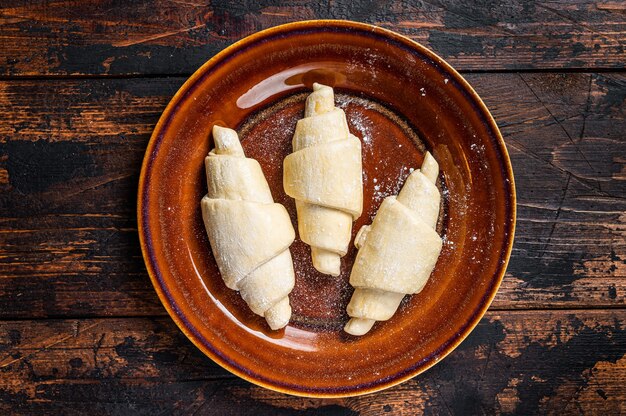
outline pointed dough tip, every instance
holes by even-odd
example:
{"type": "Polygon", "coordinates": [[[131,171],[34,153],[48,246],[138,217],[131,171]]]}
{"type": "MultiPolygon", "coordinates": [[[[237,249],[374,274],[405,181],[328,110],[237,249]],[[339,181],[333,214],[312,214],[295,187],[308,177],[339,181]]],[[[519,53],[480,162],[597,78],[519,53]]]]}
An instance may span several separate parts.
{"type": "Polygon", "coordinates": [[[213,134],[218,134],[223,131],[227,130],[231,130],[231,129],[217,125],[214,125],[212,131],[213,134]]]}
{"type": "Polygon", "coordinates": [[[215,146],[214,153],[217,154],[221,154],[237,156],[245,156],[237,132],[232,129],[215,125],[214,124],[212,131],[215,146]]]}
{"type": "Polygon", "coordinates": [[[345,326],[344,331],[351,335],[356,336],[361,336],[367,333],[373,326],[376,321],[374,320],[362,318],[351,318],[345,326]]]}
{"type": "Polygon", "coordinates": [[[305,105],[305,118],[326,113],[334,109],[334,92],[332,88],[323,84],[315,83],[313,85],[313,91],[307,98],[305,105]]]}
{"type": "Polygon", "coordinates": [[[426,153],[420,170],[421,170],[422,174],[426,176],[432,183],[435,183],[439,174],[439,164],[428,150],[426,153]]]}
{"type": "Polygon", "coordinates": [[[364,225],[358,232],[354,240],[354,244],[357,249],[360,249],[365,243],[366,238],[369,231],[370,231],[371,227],[370,225],[364,225]]]}
{"type": "Polygon", "coordinates": [[[291,315],[292,311],[291,307],[289,303],[289,298],[285,297],[272,307],[265,312],[264,316],[268,324],[272,330],[277,330],[282,328],[286,326],[289,322],[291,315]]]}
{"type": "Polygon", "coordinates": [[[322,273],[327,274],[334,276],[339,276],[340,273],[341,259],[340,255],[336,253],[322,249],[312,247],[312,252],[311,252],[313,264],[316,270],[322,273]]]}

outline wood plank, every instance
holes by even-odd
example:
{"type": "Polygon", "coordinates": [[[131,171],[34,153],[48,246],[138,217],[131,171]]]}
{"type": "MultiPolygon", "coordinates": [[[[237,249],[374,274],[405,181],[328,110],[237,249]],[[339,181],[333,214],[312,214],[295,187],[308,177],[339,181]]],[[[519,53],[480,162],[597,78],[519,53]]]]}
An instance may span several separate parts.
{"type": "Polygon", "coordinates": [[[91,74],[121,75],[126,74],[190,74],[213,55],[235,41],[265,28],[294,21],[312,19],[345,19],[367,22],[394,30],[428,46],[460,70],[515,70],[545,68],[624,68],[626,61],[626,7],[620,1],[564,0],[529,2],[412,0],[388,2],[356,2],[349,0],[314,2],[299,0],[234,3],[226,1],[213,1],[208,5],[191,1],[166,1],[116,2],[109,0],[82,2],[19,1],[4,2],[0,9],[0,37],[4,46],[0,49],[0,74],[5,76],[91,74]]]}
{"type": "Polygon", "coordinates": [[[168,318],[97,319],[0,322],[0,409],[16,414],[185,414],[197,411],[201,414],[305,414],[328,412],[335,414],[417,414],[481,414],[485,413],[548,414],[616,414],[625,411],[626,360],[624,348],[626,344],[625,310],[609,311],[540,311],[490,312],[457,350],[429,371],[405,383],[382,392],[361,397],[342,399],[311,399],[291,397],[254,386],[233,376],[202,355],[182,334],[168,318]]]}
{"type": "Polygon", "coordinates": [[[467,77],[483,98],[500,126],[511,157],[517,186],[518,214],[515,244],[507,276],[494,303],[494,307],[547,307],[579,302],[606,306],[624,304],[626,264],[626,139],[623,133],[626,126],[626,76],[612,74],[503,74],[486,77],[474,76],[467,77]],[[588,303],[582,299],[595,299],[588,303]]]}
{"type": "Polygon", "coordinates": [[[69,82],[35,82],[5,83],[0,86],[0,111],[11,116],[9,122],[0,122],[0,226],[0,240],[3,250],[0,254],[0,293],[7,293],[12,299],[0,312],[0,316],[28,317],[37,316],[87,316],[165,314],[149,282],[139,247],[136,223],[136,194],[140,167],[151,132],[163,109],[183,79],[132,82],[116,80],[69,82]]]}
{"type": "MultiPolygon", "coordinates": [[[[184,80],[180,78],[86,80],[10,81],[0,82],[0,112],[6,116],[0,123],[0,294],[3,300],[0,318],[130,316],[164,314],[143,267],[136,231],[135,196],[141,160],[151,131],[169,98],[184,80]]],[[[474,74],[467,77],[491,109],[502,130],[512,158],[518,190],[518,222],[515,246],[507,275],[493,305],[495,309],[613,307],[624,306],[626,296],[626,184],[624,180],[626,145],[623,134],[626,129],[626,75],[606,73],[600,74],[474,74]]]]}

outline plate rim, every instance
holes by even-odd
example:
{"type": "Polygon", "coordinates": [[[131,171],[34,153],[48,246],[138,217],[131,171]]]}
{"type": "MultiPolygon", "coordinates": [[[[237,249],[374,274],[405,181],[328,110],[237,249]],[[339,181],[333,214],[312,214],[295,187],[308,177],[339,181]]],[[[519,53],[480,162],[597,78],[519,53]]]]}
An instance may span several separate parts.
{"type": "Polygon", "coordinates": [[[491,113],[480,97],[463,76],[441,57],[421,44],[397,32],[367,23],[346,20],[320,19],[292,22],[272,27],[256,32],[237,41],[211,57],[190,76],[177,91],[168,103],[155,126],[144,153],[139,179],[137,198],[137,223],[141,250],[148,274],[162,304],[178,327],[195,346],[218,365],[235,375],[253,384],[278,392],[296,396],[318,398],[337,398],[358,396],[380,391],[404,382],[424,372],[439,362],[459,346],[476,327],[488,309],[496,295],[507,269],[513,246],[517,216],[515,180],[509,154],[501,133],[491,113]],[[409,370],[400,371],[396,375],[364,387],[352,386],[342,391],[327,391],[292,388],[262,380],[241,370],[232,364],[232,360],[213,350],[209,342],[203,342],[202,337],[199,333],[176,307],[174,300],[167,294],[160,278],[158,263],[153,257],[153,248],[146,239],[147,227],[143,227],[147,217],[144,198],[147,190],[147,177],[150,170],[151,158],[159,142],[162,131],[166,127],[173,112],[190,88],[216,64],[243,47],[282,32],[288,33],[294,30],[312,28],[322,30],[328,27],[357,29],[395,40],[428,57],[448,71],[476,104],[480,113],[484,116],[496,138],[495,142],[502,156],[501,161],[510,190],[508,203],[510,210],[508,233],[505,252],[500,254],[501,261],[498,272],[483,297],[479,306],[456,334],[446,340],[440,347],[441,353],[435,354],[436,359],[428,359],[423,363],[418,363],[409,370]]]}

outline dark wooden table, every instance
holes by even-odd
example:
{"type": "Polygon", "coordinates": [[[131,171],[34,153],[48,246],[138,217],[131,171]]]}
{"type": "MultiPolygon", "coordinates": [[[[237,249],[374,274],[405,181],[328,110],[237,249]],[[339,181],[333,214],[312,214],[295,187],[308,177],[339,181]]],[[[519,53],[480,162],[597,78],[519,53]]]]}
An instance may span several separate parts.
{"type": "Polygon", "coordinates": [[[382,413],[475,414],[626,414],[626,2],[618,0],[504,1],[484,0],[479,2],[427,0],[383,1],[331,0],[315,4],[311,1],[211,2],[210,7],[194,1],[10,1],[0,8],[0,414],[378,414],[382,413]],[[508,271],[491,309],[467,340],[440,364],[412,380],[389,390],[362,397],[330,400],[295,398],[257,387],[235,377],[206,358],[180,332],[161,305],[149,281],[139,249],[135,205],[140,164],[153,127],[170,98],[187,77],[207,59],[231,43],[258,30],[290,21],[319,18],[346,19],[368,22],[398,31],[428,46],[460,70],[484,100],[498,122],[511,155],[518,189],[518,215],[516,241],[508,271]]]}

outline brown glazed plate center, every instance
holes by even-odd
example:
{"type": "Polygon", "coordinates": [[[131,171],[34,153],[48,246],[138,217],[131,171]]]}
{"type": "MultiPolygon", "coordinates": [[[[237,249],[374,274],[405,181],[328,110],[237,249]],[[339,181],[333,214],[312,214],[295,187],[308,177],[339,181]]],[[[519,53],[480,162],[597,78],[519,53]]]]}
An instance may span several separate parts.
{"type": "Polygon", "coordinates": [[[309,21],[289,24],[259,32],[227,48],[203,65],[179,90],[163,114],[148,145],[141,174],[138,202],[139,235],[148,271],[163,304],[184,333],[208,356],[238,376],[267,388],[296,395],[327,397],[351,396],[380,390],[411,378],[438,362],[461,342],[479,321],[496,293],[510,256],[515,222],[515,194],[512,171],[506,149],[496,125],[480,98],[460,75],[432,52],[400,35],[370,25],[341,21],[309,21]],[[430,150],[441,165],[439,184],[443,199],[438,229],[444,240],[443,251],[424,291],[405,299],[393,319],[377,324],[367,336],[353,337],[341,331],[348,318],[345,309],[353,290],[347,281],[357,250],[352,246],[343,260],[339,278],[322,275],[312,267],[309,248],[297,238],[291,248],[296,274],[296,286],[290,297],[293,310],[292,322],[282,331],[270,331],[262,318],[252,314],[237,293],[224,287],[202,223],[199,201],[206,192],[203,159],[212,147],[211,128],[216,123],[238,130],[247,156],[259,160],[276,201],[285,205],[296,225],[295,204],[282,189],[282,161],[291,151],[291,137],[314,81],[335,87],[337,105],[345,110],[351,132],[361,139],[363,148],[364,211],[353,227],[353,237],[362,225],[369,224],[385,196],[396,195],[410,171],[420,167],[425,150],[430,150]]]}

